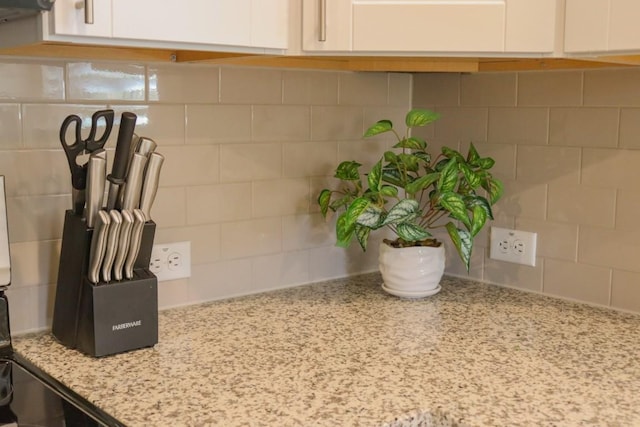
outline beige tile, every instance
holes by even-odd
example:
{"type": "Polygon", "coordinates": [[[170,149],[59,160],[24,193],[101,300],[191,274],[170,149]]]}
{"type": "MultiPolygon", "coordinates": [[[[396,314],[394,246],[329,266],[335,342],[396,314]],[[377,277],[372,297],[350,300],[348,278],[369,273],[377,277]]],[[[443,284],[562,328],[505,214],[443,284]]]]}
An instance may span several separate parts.
{"type": "Polygon", "coordinates": [[[207,186],[195,186],[187,188],[187,222],[190,225],[205,224],[210,224],[227,221],[236,221],[251,218],[251,196],[252,192],[250,183],[236,183],[234,184],[223,184],[207,186]]]}
{"type": "Polygon", "coordinates": [[[188,279],[181,279],[177,280],[165,281],[158,288],[158,308],[161,310],[168,309],[174,307],[178,307],[190,304],[189,296],[188,279]]]}
{"type": "Polygon", "coordinates": [[[550,112],[549,135],[549,144],[556,145],[590,147],[616,147],[618,138],[619,112],[618,108],[552,108],[550,112]]]}
{"type": "Polygon", "coordinates": [[[251,109],[253,114],[251,128],[253,141],[295,141],[308,140],[310,136],[310,108],[305,106],[255,106],[251,109]]]}
{"type": "Polygon", "coordinates": [[[483,280],[492,283],[532,291],[541,292],[543,280],[543,262],[537,258],[535,267],[494,260],[486,258],[485,263],[483,280]]]}
{"type": "MultiPolygon", "coordinates": [[[[23,104],[21,112],[22,116],[24,146],[28,148],[50,148],[61,149],[61,143],[59,136],[62,123],[67,116],[72,115],[77,115],[83,119],[83,125],[82,132],[83,138],[88,137],[91,121],[91,117],[96,111],[105,109],[105,106],[95,105],[61,104],[23,104]]],[[[114,126],[111,137],[107,145],[115,144],[118,127],[114,126]]],[[[104,121],[98,121],[97,135],[101,135],[104,131],[104,121]]],[[[75,140],[73,133],[76,128],[71,128],[68,138],[69,143],[73,143],[75,140]]]]}
{"type": "Polygon", "coordinates": [[[74,62],[67,64],[67,92],[69,100],[76,101],[112,100],[117,101],[145,101],[145,66],[122,63],[74,62]]]}
{"type": "Polygon", "coordinates": [[[388,104],[391,106],[400,106],[406,109],[411,108],[412,98],[412,74],[406,73],[389,73],[389,87],[388,104]]]}
{"type": "MultiPolygon", "coordinates": [[[[489,157],[494,159],[495,163],[493,167],[490,171],[494,176],[500,179],[514,180],[516,176],[516,146],[511,144],[497,144],[482,142],[478,142],[473,144],[481,157],[489,157]]],[[[469,143],[462,143],[460,152],[463,156],[467,156],[470,145],[469,143]]]]}
{"type": "Polygon", "coordinates": [[[619,146],[623,148],[629,148],[636,149],[640,148],[640,109],[634,108],[622,108],[620,115],[620,125],[619,146]]]}
{"type": "Polygon", "coordinates": [[[640,264],[637,259],[640,259],[640,247],[638,244],[640,237],[640,232],[636,230],[617,230],[599,227],[590,227],[585,226],[579,228],[578,259],[579,262],[637,272],[640,272],[640,264]]]}
{"type": "Polygon", "coordinates": [[[548,146],[523,146],[517,147],[516,172],[517,180],[522,182],[539,183],[547,183],[577,185],[580,180],[581,151],[580,148],[548,146]]]}
{"type": "Polygon", "coordinates": [[[186,140],[187,144],[206,144],[218,142],[230,142],[235,141],[248,142],[251,138],[251,107],[247,105],[187,105],[186,110],[186,140]]]}
{"type": "Polygon", "coordinates": [[[614,227],[616,195],[615,190],[576,185],[556,184],[549,184],[548,195],[548,219],[554,221],[586,225],[591,225],[607,227],[614,227]]]}
{"type": "Polygon", "coordinates": [[[447,274],[474,280],[483,280],[485,252],[484,248],[474,244],[470,263],[470,267],[468,272],[456,249],[450,241],[451,240],[444,240],[446,247],[446,259],[445,274],[447,274]]]}
{"type": "Polygon", "coordinates": [[[546,145],[548,142],[548,109],[544,108],[489,108],[488,141],[495,143],[514,143],[532,145],[546,145]]]}
{"type": "Polygon", "coordinates": [[[571,262],[549,259],[545,259],[543,281],[544,279],[543,293],[603,305],[608,305],[611,285],[611,273],[610,269],[571,262]]]}
{"type": "Polygon", "coordinates": [[[388,97],[388,77],[387,73],[370,73],[346,72],[339,75],[339,105],[346,105],[366,106],[387,105],[388,97]]]}
{"type": "Polygon", "coordinates": [[[42,331],[43,325],[50,325],[54,294],[54,286],[44,285],[38,286],[18,287],[8,289],[6,293],[14,309],[10,311],[10,322],[12,334],[42,331]],[[20,307],[19,311],[14,308],[20,307]]]}
{"type": "Polygon", "coordinates": [[[0,133],[0,150],[13,149],[18,148],[22,146],[22,133],[20,108],[20,104],[0,104],[0,129],[3,129],[0,133]]]}
{"type": "Polygon", "coordinates": [[[212,263],[220,260],[220,228],[219,224],[206,224],[202,225],[185,227],[172,227],[168,228],[157,226],[154,243],[167,243],[185,241],[191,241],[191,265],[212,263]]]}
{"type": "Polygon", "coordinates": [[[220,102],[227,104],[282,104],[282,71],[277,69],[255,68],[225,67],[220,68],[220,102]]]}
{"type": "Polygon", "coordinates": [[[0,173],[6,176],[6,191],[8,196],[36,196],[48,194],[53,195],[71,193],[72,188],[70,170],[64,152],[61,148],[57,150],[44,150],[10,151],[2,153],[0,157],[0,173]]]}
{"type": "Polygon", "coordinates": [[[59,62],[30,62],[26,61],[22,62],[18,61],[12,62],[6,61],[0,62],[0,75],[3,77],[0,80],[0,100],[22,100],[45,101],[61,101],[65,99],[64,65],[59,62]]]}
{"type": "Polygon", "coordinates": [[[219,146],[187,146],[175,147],[163,147],[161,152],[165,157],[159,184],[167,186],[213,184],[219,181],[219,146]]]}
{"type": "Polygon", "coordinates": [[[638,84],[640,77],[640,69],[636,68],[630,68],[626,69],[616,69],[588,70],[584,72],[584,105],[591,106],[640,106],[640,84],[638,84]]]}
{"type": "Polygon", "coordinates": [[[220,182],[246,182],[254,180],[281,178],[282,174],[282,144],[276,143],[256,143],[252,144],[226,144],[220,145],[220,182]]]}
{"type": "Polygon", "coordinates": [[[371,139],[372,140],[366,140],[344,141],[338,143],[338,162],[332,167],[335,169],[341,161],[354,160],[361,164],[360,171],[361,175],[365,173],[382,157],[384,152],[389,148],[390,144],[388,141],[384,141],[371,139]]]}
{"type": "Polygon", "coordinates": [[[333,72],[290,70],[283,70],[283,104],[290,104],[313,105],[336,105],[338,102],[338,89],[339,73],[333,72]]]}
{"type": "Polygon", "coordinates": [[[539,257],[551,258],[572,261],[577,261],[578,225],[576,224],[562,223],[550,221],[535,220],[524,218],[516,218],[515,223],[515,229],[533,232],[537,233],[536,250],[539,257]]]}
{"type": "Polygon", "coordinates": [[[187,199],[184,187],[172,187],[162,188],[161,186],[158,190],[151,212],[152,219],[158,224],[163,227],[175,227],[187,225],[187,211],[186,207],[187,199]]]}
{"type": "Polygon", "coordinates": [[[582,71],[546,71],[544,72],[526,72],[518,73],[518,106],[577,106],[582,104],[582,71]]]}
{"type": "Polygon", "coordinates": [[[347,107],[343,106],[337,107],[314,107],[311,108],[311,139],[317,141],[331,140],[333,141],[338,140],[361,139],[364,132],[363,125],[364,116],[362,107],[347,107]]]}
{"type": "Polygon", "coordinates": [[[223,223],[220,228],[221,234],[221,257],[224,259],[230,259],[277,253],[282,251],[282,228],[280,218],[265,218],[246,221],[242,221],[223,223]]]}
{"type": "Polygon", "coordinates": [[[613,270],[611,300],[611,306],[617,308],[640,313],[640,273],[617,270],[613,270]]]}
{"type": "Polygon", "coordinates": [[[188,300],[192,303],[203,302],[235,296],[250,294],[252,290],[252,282],[251,259],[240,259],[238,260],[226,260],[211,264],[194,265],[192,269],[192,274],[188,284],[188,300]]]}
{"type": "Polygon", "coordinates": [[[415,73],[413,76],[413,105],[420,105],[447,106],[455,106],[459,105],[460,89],[460,74],[456,73],[415,73]]]}
{"type": "Polygon", "coordinates": [[[197,66],[186,64],[154,64],[148,66],[148,99],[153,102],[178,103],[214,103],[218,101],[219,91],[219,68],[212,66],[197,66]]]}
{"type": "Polygon", "coordinates": [[[377,271],[378,267],[377,259],[378,255],[378,247],[371,241],[370,248],[367,252],[362,252],[358,245],[354,243],[349,249],[346,249],[334,246],[329,246],[311,249],[309,251],[310,259],[314,261],[310,263],[310,279],[312,282],[353,275],[360,273],[377,271]]]}
{"type": "Polygon", "coordinates": [[[325,141],[322,142],[300,143],[285,143],[283,147],[283,172],[285,177],[327,176],[333,173],[338,163],[337,158],[337,143],[325,141]]]}
{"type": "Polygon", "coordinates": [[[14,243],[21,242],[49,240],[61,239],[64,220],[65,210],[71,209],[71,198],[70,193],[63,195],[29,196],[19,197],[7,197],[7,212],[10,242],[14,243]]]}
{"type": "Polygon", "coordinates": [[[45,240],[17,243],[11,244],[10,248],[11,256],[11,263],[12,287],[35,286],[49,284],[55,284],[57,280],[61,240],[45,240]]]}
{"type": "Polygon", "coordinates": [[[503,197],[493,206],[494,215],[502,215],[534,219],[545,219],[547,206],[547,184],[522,183],[515,181],[504,180],[505,191],[503,197]]]}
{"type": "Polygon", "coordinates": [[[615,228],[619,230],[632,230],[637,228],[638,220],[638,214],[640,211],[640,192],[636,190],[623,189],[625,190],[618,190],[616,202],[616,207],[615,228]]]}
{"type": "Polygon", "coordinates": [[[279,216],[291,214],[301,214],[309,212],[310,198],[310,183],[308,178],[294,178],[288,179],[261,181],[254,181],[252,185],[252,218],[258,218],[272,216],[279,216]]]}
{"type": "Polygon", "coordinates": [[[120,106],[109,106],[115,110],[115,122],[111,138],[107,144],[108,147],[115,148],[122,113],[126,111],[137,115],[135,132],[138,136],[142,136],[150,138],[156,142],[160,148],[158,149],[159,153],[163,150],[163,146],[172,145],[185,145],[185,113],[184,106],[180,105],[120,106]]]}
{"type": "Polygon", "coordinates": [[[517,77],[515,73],[472,73],[460,75],[460,105],[465,106],[516,106],[516,95],[517,77]]]}
{"type": "Polygon", "coordinates": [[[296,251],[256,257],[252,258],[252,289],[258,291],[263,291],[291,286],[304,284],[309,282],[309,254],[305,251],[296,251]]]}
{"type": "Polygon", "coordinates": [[[283,250],[287,251],[298,250],[331,245],[335,243],[335,226],[333,221],[327,221],[318,213],[313,214],[291,215],[282,217],[283,236],[285,237],[283,241],[283,250]]]}
{"type": "Polygon", "coordinates": [[[478,108],[464,107],[462,108],[437,108],[437,112],[441,113],[441,118],[435,122],[435,138],[447,141],[459,141],[472,142],[487,141],[488,115],[488,108],[478,108]]]}
{"type": "Polygon", "coordinates": [[[583,149],[582,174],[582,183],[591,186],[636,190],[640,190],[640,168],[637,167],[640,161],[640,151],[635,150],[609,149],[583,149]]]}

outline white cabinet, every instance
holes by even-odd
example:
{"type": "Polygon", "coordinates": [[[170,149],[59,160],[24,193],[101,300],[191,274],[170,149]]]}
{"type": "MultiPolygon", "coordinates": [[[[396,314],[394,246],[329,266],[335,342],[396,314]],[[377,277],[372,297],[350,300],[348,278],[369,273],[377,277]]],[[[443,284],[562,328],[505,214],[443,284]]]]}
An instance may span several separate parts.
{"type": "Polygon", "coordinates": [[[282,52],[287,48],[289,24],[289,0],[190,0],[159,2],[155,0],[93,0],[94,17],[92,25],[85,23],[84,1],[74,0],[57,0],[52,11],[31,19],[0,26],[0,46],[6,47],[29,43],[46,41],[114,46],[173,49],[213,50],[264,53],[272,49],[282,52]]]}
{"type": "Polygon", "coordinates": [[[325,51],[329,52],[428,53],[551,53],[555,49],[558,0],[307,0],[303,0],[303,49],[310,52],[325,51]],[[321,42],[321,32],[326,32],[326,40],[321,42]],[[326,20],[321,11],[324,6],[326,13],[326,20]]]}
{"type": "Polygon", "coordinates": [[[566,0],[565,51],[569,53],[610,53],[632,52],[637,53],[640,49],[640,27],[637,22],[640,17],[640,1],[636,0],[566,0]]]}

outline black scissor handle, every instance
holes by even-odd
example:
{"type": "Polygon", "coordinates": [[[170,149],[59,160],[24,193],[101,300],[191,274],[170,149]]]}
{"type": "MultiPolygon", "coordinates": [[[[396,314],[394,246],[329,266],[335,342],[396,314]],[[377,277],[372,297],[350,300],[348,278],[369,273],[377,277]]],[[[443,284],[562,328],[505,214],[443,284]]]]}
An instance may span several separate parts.
{"type": "Polygon", "coordinates": [[[92,115],[91,126],[89,137],[85,140],[86,150],[89,152],[93,152],[99,149],[103,148],[109,137],[113,127],[114,119],[114,111],[110,109],[102,110],[96,112],[92,115]],[[98,126],[98,122],[102,117],[105,121],[105,130],[99,139],[95,139],[98,126]]]}
{"type": "Polygon", "coordinates": [[[76,156],[86,149],[81,136],[81,129],[82,119],[76,115],[69,115],[64,120],[60,129],[60,140],[69,158],[70,153],[75,160],[76,156]],[[75,122],[74,137],[74,141],[71,145],[67,141],[67,134],[68,128],[75,122]]]}

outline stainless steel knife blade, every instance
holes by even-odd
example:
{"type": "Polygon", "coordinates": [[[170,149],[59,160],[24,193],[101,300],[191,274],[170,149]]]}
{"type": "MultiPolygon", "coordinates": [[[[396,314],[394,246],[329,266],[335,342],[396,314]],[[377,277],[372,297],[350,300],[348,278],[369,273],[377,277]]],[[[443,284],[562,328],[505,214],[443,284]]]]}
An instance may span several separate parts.
{"type": "Polygon", "coordinates": [[[106,245],[106,237],[110,224],[111,218],[107,212],[101,209],[97,214],[92,237],[89,260],[88,276],[90,283],[97,284],[99,281],[99,272],[102,262],[106,245]]]}
{"type": "Polygon", "coordinates": [[[139,208],[141,190],[145,167],[147,162],[147,157],[139,153],[135,153],[132,160],[130,169],[127,177],[123,200],[122,203],[122,209],[132,210],[138,208],[139,208]]]}
{"type": "Polygon", "coordinates": [[[134,267],[139,251],[142,238],[142,234],[144,229],[144,224],[146,221],[144,214],[140,209],[133,209],[134,222],[131,234],[130,246],[125,263],[125,277],[128,279],[132,279],[134,274],[134,267]]]}
{"type": "Polygon", "coordinates": [[[130,245],[131,232],[134,224],[134,217],[131,211],[127,210],[121,210],[122,222],[120,229],[120,234],[115,258],[113,268],[113,274],[114,280],[119,281],[123,280],[123,269],[130,245]]]}
{"type": "Polygon", "coordinates": [[[155,151],[157,144],[152,139],[145,137],[141,137],[139,140],[136,150],[136,152],[146,156],[148,157],[151,153],[155,151]]]}
{"type": "Polygon", "coordinates": [[[152,152],[149,156],[146,169],[145,176],[142,188],[140,200],[140,208],[143,212],[147,220],[151,219],[150,213],[157,191],[159,183],[161,167],[162,167],[164,160],[164,156],[158,153],[152,152]]]}
{"type": "Polygon", "coordinates": [[[102,280],[106,283],[111,282],[111,273],[118,243],[120,227],[122,223],[122,217],[119,211],[115,210],[111,210],[109,213],[111,220],[111,224],[108,231],[107,240],[104,258],[102,265],[102,280]]]}
{"type": "Polygon", "coordinates": [[[92,153],[88,161],[87,183],[86,196],[87,200],[86,207],[86,219],[88,228],[93,228],[94,226],[97,213],[102,207],[106,182],[106,171],[107,167],[106,152],[103,148],[92,153]]]}

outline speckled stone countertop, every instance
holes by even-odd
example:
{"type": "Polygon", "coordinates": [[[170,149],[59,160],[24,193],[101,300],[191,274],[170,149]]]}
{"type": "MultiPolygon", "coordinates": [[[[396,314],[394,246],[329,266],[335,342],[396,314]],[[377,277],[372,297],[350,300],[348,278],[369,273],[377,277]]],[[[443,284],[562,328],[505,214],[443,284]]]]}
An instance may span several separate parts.
{"type": "Polygon", "coordinates": [[[155,347],[95,360],[60,345],[48,333],[14,338],[16,351],[128,426],[249,426],[584,426],[640,426],[640,317],[458,279],[444,278],[441,293],[423,300],[400,299],[383,293],[377,273],[165,311],[159,317],[160,341],[155,347]]]}

